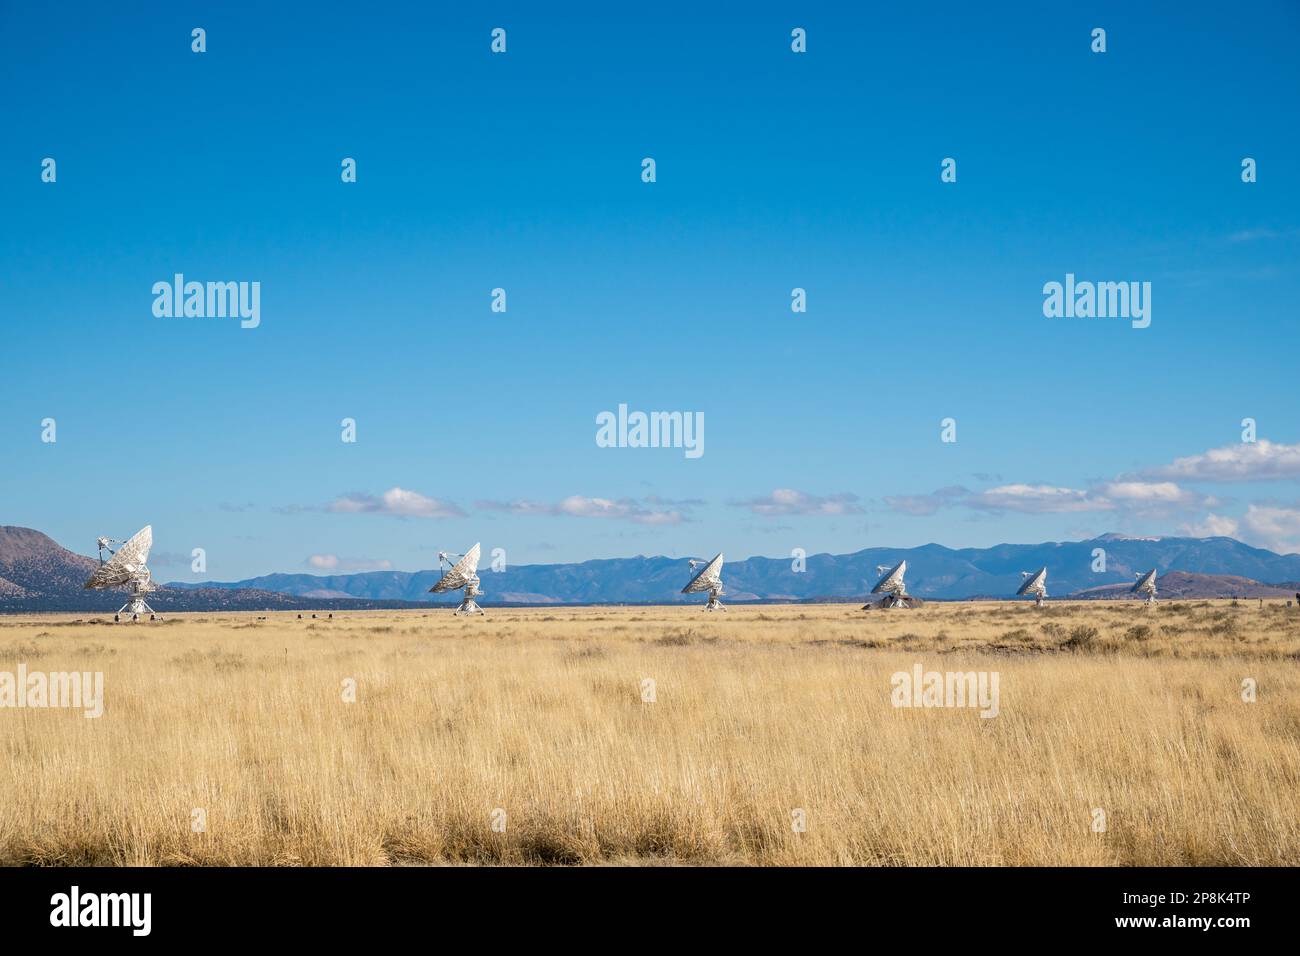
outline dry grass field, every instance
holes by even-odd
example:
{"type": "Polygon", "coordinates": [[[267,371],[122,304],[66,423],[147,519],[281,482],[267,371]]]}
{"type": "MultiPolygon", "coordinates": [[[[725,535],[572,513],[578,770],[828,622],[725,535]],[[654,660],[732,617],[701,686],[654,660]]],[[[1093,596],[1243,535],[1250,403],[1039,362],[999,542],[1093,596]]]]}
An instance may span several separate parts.
{"type": "Polygon", "coordinates": [[[487,618],[459,619],[442,610],[345,614],[298,621],[295,614],[180,615],[159,624],[115,625],[65,615],[0,618],[0,671],[103,671],[105,712],[97,720],[68,709],[0,709],[0,862],[7,864],[396,865],[407,864],[1300,865],[1300,610],[1245,602],[1173,602],[1150,612],[1135,604],[929,604],[914,610],[860,612],[856,605],[736,608],[709,616],[695,608],[489,610],[487,618]],[[890,676],[918,665],[936,671],[997,671],[1000,714],[987,720],[971,708],[895,708],[890,676]],[[1257,681],[1258,700],[1242,701],[1246,678],[1257,681]],[[355,702],[343,699],[347,680],[355,681],[355,702]]]}

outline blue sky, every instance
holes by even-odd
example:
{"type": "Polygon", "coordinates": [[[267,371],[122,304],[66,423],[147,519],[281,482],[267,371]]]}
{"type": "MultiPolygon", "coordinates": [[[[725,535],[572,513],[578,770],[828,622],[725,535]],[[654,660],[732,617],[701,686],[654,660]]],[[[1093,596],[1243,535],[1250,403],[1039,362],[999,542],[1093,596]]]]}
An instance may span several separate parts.
{"type": "Polygon", "coordinates": [[[153,523],[158,576],[190,580],[189,550],[206,548],[209,578],[364,567],[423,568],[479,539],[518,564],[640,554],[845,552],[867,547],[1071,539],[1114,530],[1136,534],[1225,533],[1281,550],[1300,549],[1300,425],[1294,338],[1300,294],[1300,6],[1248,2],[1133,11],[1128,4],[927,5],[906,11],[804,3],[747,5],[743,16],[678,3],[618,12],[593,4],[502,4],[462,13],[426,4],[333,10],[314,5],[194,4],[0,5],[0,297],[5,375],[0,376],[0,522],[35,527],[78,551],[153,523]],[[180,272],[197,281],[260,281],[262,322],[153,316],[151,286],[180,272]],[[618,407],[704,413],[706,451],[597,447],[595,416],[618,407]],[[1078,279],[1151,282],[1151,323],[1043,316],[1043,283],[1078,279]],[[492,28],[507,30],[507,53],[489,52],[492,28]],[[792,28],[807,29],[808,53],[790,51],[792,28]],[[358,182],[340,182],[342,158],[357,159],[358,182]],[[1244,417],[1257,419],[1259,443],[1241,443],[1244,417]],[[1241,182],[1242,157],[1257,159],[1258,182],[1241,182]],[[807,313],[790,311],[792,288],[807,289],[807,313]],[[1090,52],[1092,28],[1106,28],[1107,52],[1090,52]],[[489,310],[494,287],[507,289],[508,312],[489,310]],[[943,158],[957,160],[957,183],[940,182],[943,158]],[[342,418],[357,420],[357,442],[340,441],[342,418]],[[207,52],[191,52],[192,28],[207,30],[207,52]],[[944,417],[957,420],[957,442],[939,440],[944,417]],[[642,158],[655,158],[657,182],[641,182],[642,158]],[[43,158],[57,160],[57,182],[41,182],[43,158]],[[44,418],[57,420],[57,442],[41,442],[44,418]]]}

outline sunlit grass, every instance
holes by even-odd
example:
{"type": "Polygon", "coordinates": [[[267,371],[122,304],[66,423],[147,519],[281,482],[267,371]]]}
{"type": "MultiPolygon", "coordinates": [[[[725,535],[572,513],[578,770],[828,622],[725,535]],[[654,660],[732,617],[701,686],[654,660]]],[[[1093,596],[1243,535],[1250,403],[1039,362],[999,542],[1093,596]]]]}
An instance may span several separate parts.
{"type": "Polygon", "coordinates": [[[1183,602],[1148,612],[1136,604],[929,604],[913,611],[860,612],[855,605],[735,608],[710,616],[695,608],[494,610],[472,621],[437,612],[382,612],[300,620],[294,615],[185,615],[156,625],[71,624],[72,616],[0,618],[0,669],[103,670],[106,701],[101,719],[62,710],[0,709],[0,862],[52,864],[234,864],[557,863],[1294,865],[1300,862],[1300,612],[1277,605],[1183,602]],[[918,663],[928,670],[1000,672],[1000,716],[984,720],[972,709],[894,709],[889,677],[918,663]],[[1241,700],[1245,678],[1258,682],[1256,703],[1241,700]],[[206,832],[191,829],[195,808],[206,812],[206,832]],[[1096,809],[1105,812],[1106,832],[1092,831],[1096,809]],[[654,680],[654,703],[642,701],[645,679],[654,680]],[[342,699],[348,679],[356,681],[356,702],[342,699]],[[505,832],[492,829],[496,810],[504,810],[505,832]]]}

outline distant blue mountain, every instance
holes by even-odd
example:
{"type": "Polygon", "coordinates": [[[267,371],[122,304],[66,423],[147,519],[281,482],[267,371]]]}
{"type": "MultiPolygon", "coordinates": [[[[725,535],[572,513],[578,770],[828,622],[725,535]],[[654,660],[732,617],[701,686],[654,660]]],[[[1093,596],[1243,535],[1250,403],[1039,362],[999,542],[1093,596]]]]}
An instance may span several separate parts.
{"type": "MultiPolygon", "coordinates": [[[[791,559],[756,557],[727,562],[722,575],[730,601],[815,599],[863,597],[877,579],[876,567],[908,560],[908,591],[923,598],[1010,597],[1022,582],[1020,572],[1048,567],[1048,594],[1059,597],[1104,585],[1131,582],[1137,570],[1183,571],[1195,574],[1231,575],[1268,583],[1300,581],[1300,554],[1283,555],[1246,545],[1231,538],[1139,538],[1110,534],[1086,541],[999,545],[988,548],[951,549],[934,543],[914,548],[872,548],[845,555],[818,554],[807,557],[805,571],[795,573],[791,559]],[[1093,571],[1095,549],[1105,551],[1105,571],[1093,571]]],[[[653,603],[698,602],[701,598],[678,593],[690,576],[686,559],[640,556],[569,564],[517,565],[495,573],[485,565],[479,569],[486,603],[653,603]]],[[[379,571],[339,575],[273,574],[231,583],[171,583],[168,587],[253,589],[315,599],[353,598],[447,603],[456,597],[426,593],[441,574],[435,570],[409,572],[379,571]]]]}

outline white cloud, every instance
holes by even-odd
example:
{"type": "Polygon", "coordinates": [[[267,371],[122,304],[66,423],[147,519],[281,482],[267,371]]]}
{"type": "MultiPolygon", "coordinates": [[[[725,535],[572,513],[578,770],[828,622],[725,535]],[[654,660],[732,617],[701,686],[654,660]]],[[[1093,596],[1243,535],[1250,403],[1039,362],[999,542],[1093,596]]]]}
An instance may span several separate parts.
{"type": "Polygon", "coordinates": [[[687,520],[683,512],[697,502],[669,502],[653,496],[639,501],[630,498],[612,499],[579,495],[571,495],[554,504],[522,499],[516,499],[508,502],[492,501],[478,501],[476,506],[485,510],[503,511],[515,515],[539,515],[622,520],[644,525],[675,525],[687,520]]]}
{"type": "Polygon", "coordinates": [[[1240,530],[1240,523],[1231,517],[1212,514],[1207,514],[1203,521],[1184,525],[1180,527],[1180,533],[1190,537],[1196,537],[1200,538],[1221,536],[1236,537],[1240,530]]]}
{"type": "Polygon", "coordinates": [[[334,513],[367,514],[381,514],[402,517],[436,518],[463,517],[465,513],[453,503],[430,497],[399,487],[393,487],[378,496],[357,492],[341,496],[327,505],[326,510],[334,513]]]}
{"type": "Polygon", "coordinates": [[[1094,495],[1087,491],[1046,485],[1010,484],[996,487],[972,495],[963,502],[969,507],[993,511],[1011,511],[1034,514],[1045,513],[1072,513],[1115,509],[1115,504],[1106,498],[1094,495]]]}
{"type": "Polygon", "coordinates": [[[1131,500],[1154,501],[1178,501],[1183,493],[1177,484],[1170,482],[1150,482],[1126,481],[1124,482],[1112,482],[1103,486],[1108,497],[1131,500]]]}
{"type": "Polygon", "coordinates": [[[1300,553],[1300,508],[1269,505],[1259,505],[1251,503],[1242,519],[1242,524],[1251,540],[1271,550],[1281,553],[1300,553]]]}
{"type": "Polygon", "coordinates": [[[1241,519],[1211,513],[1206,515],[1203,521],[1183,525],[1179,532],[1194,537],[1229,536],[1280,553],[1300,553],[1300,507],[1271,504],[1250,503],[1241,519]]]}
{"type": "Polygon", "coordinates": [[[976,492],[957,486],[940,489],[930,494],[890,496],[884,498],[887,505],[896,512],[916,516],[929,516],[946,507],[959,506],[996,513],[1055,514],[1121,511],[1144,515],[1219,506],[1219,500],[1183,488],[1171,481],[1155,482],[1123,480],[1102,483],[1086,490],[1042,484],[1012,483],[976,492]]]}
{"type": "Polygon", "coordinates": [[[754,514],[766,517],[785,515],[802,515],[833,516],[862,513],[862,509],[855,504],[858,500],[856,495],[844,493],[827,496],[816,496],[792,489],[776,489],[770,495],[748,500],[730,502],[733,506],[746,508],[754,514]]]}
{"type": "Polygon", "coordinates": [[[1142,472],[1145,477],[1186,481],[1249,481],[1291,479],[1300,478],[1300,445],[1285,445],[1262,439],[1252,443],[1244,442],[1210,450],[1202,454],[1178,458],[1173,463],[1142,472]]]}
{"type": "Polygon", "coordinates": [[[343,559],[334,554],[312,554],[305,563],[314,570],[337,571],[389,570],[393,567],[390,561],[383,559],[376,560],[370,559],[343,559]]]}
{"type": "Polygon", "coordinates": [[[525,499],[514,499],[510,501],[480,500],[474,503],[476,507],[483,510],[500,511],[516,515],[553,515],[557,513],[554,505],[525,499]]]}
{"type": "Polygon", "coordinates": [[[1149,508],[1199,508],[1216,507],[1219,503],[1216,498],[1185,489],[1171,481],[1150,482],[1137,480],[1121,480],[1099,484],[1094,494],[1122,505],[1138,509],[1149,508]]]}
{"type": "Polygon", "coordinates": [[[560,514],[581,517],[603,517],[620,516],[627,513],[628,509],[626,505],[622,505],[610,499],[577,495],[565,497],[556,507],[556,511],[560,514]]]}

